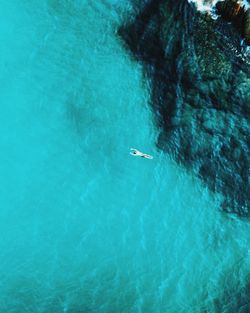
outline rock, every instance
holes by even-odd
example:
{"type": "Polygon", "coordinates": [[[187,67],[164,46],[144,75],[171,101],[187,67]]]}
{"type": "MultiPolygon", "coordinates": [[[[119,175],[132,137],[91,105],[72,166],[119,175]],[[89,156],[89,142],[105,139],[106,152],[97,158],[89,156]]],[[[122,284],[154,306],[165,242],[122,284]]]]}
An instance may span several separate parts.
{"type": "Polygon", "coordinates": [[[248,9],[246,13],[244,19],[245,17],[244,24],[244,36],[248,45],[250,45],[250,9],[248,9]]]}
{"type": "Polygon", "coordinates": [[[241,55],[240,38],[231,25],[227,25],[220,19],[215,21],[208,17],[197,12],[194,7],[184,0],[178,1],[173,0],[165,1],[146,1],[142,10],[131,23],[121,27],[118,33],[132,52],[135,59],[143,64],[144,70],[151,83],[151,104],[155,113],[156,125],[161,129],[157,145],[203,180],[211,190],[222,194],[224,198],[222,209],[227,212],[234,212],[241,216],[250,216],[249,170],[250,166],[250,125],[249,120],[250,96],[250,70],[246,58],[241,55]]]}
{"type": "Polygon", "coordinates": [[[250,9],[246,10],[244,5],[237,0],[227,0],[223,1],[220,1],[216,3],[216,8],[219,14],[225,19],[230,22],[233,22],[234,24],[240,31],[243,35],[246,41],[247,45],[250,45],[250,9]]]}
{"type": "Polygon", "coordinates": [[[229,21],[236,21],[240,19],[241,19],[241,22],[244,14],[244,8],[242,4],[237,1],[239,0],[228,0],[224,1],[221,1],[217,2],[216,7],[218,12],[221,16],[229,21]]]}

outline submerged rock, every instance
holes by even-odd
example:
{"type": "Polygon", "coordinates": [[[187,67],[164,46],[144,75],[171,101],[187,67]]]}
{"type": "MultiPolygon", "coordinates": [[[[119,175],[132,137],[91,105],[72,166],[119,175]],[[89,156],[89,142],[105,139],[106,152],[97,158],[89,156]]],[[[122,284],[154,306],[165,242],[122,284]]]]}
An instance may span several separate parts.
{"type": "Polygon", "coordinates": [[[249,170],[250,130],[249,116],[250,108],[250,79],[249,58],[241,54],[240,37],[231,26],[226,25],[220,19],[215,21],[209,17],[199,13],[186,1],[167,1],[156,0],[143,2],[142,8],[133,20],[120,28],[119,33],[135,58],[144,65],[145,74],[151,82],[151,103],[155,113],[157,124],[160,130],[158,141],[158,147],[164,150],[202,179],[212,191],[221,193],[224,197],[223,210],[236,213],[242,216],[250,216],[249,170]]]}

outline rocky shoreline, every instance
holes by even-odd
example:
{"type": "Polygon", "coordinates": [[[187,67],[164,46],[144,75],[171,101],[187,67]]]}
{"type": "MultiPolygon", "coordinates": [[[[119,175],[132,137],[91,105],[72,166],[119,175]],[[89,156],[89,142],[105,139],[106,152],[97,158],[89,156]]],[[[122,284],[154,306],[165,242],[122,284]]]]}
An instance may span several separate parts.
{"type": "Polygon", "coordinates": [[[216,3],[216,9],[218,14],[219,14],[226,20],[233,23],[238,30],[239,30],[243,37],[247,45],[250,45],[250,7],[248,10],[244,3],[239,1],[240,0],[223,0],[225,1],[220,1],[216,3]]]}
{"type": "Polygon", "coordinates": [[[135,59],[143,64],[144,72],[151,83],[151,104],[155,113],[156,123],[160,130],[158,141],[158,146],[202,179],[205,184],[213,191],[223,195],[223,202],[222,209],[227,212],[233,212],[243,217],[250,217],[250,184],[249,180],[250,124],[249,120],[250,104],[250,61],[249,56],[245,54],[240,45],[240,34],[235,31],[233,25],[227,25],[220,19],[214,21],[210,17],[196,11],[194,7],[184,0],[180,1],[168,0],[144,1],[134,18],[119,29],[118,33],[135,59]]]}

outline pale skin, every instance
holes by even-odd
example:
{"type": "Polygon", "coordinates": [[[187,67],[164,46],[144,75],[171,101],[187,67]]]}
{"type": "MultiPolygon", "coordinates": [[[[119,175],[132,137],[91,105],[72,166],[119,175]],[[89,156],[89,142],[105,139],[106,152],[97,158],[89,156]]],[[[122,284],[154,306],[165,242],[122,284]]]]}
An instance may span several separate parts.
{"type": "Polygon", "coordinates": [[[131,151],[130,152],[131,155],[136,156],[137,156],[149,159],[153,159],[154,158],[150,155],[143,153],[138,150],[134,148],[130,148],[131,151]]]}

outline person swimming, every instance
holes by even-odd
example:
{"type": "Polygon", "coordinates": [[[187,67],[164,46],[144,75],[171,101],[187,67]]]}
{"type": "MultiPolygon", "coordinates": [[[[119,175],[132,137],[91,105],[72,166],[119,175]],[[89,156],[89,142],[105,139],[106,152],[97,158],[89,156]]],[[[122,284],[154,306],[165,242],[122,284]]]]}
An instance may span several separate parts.
{"type": "Polygon", "coordinates": [[[130,148],[131,152],[130,150],[130,154],[134,156],[138,156],[149,159],[153,159],[153,156],[143,153],[138,150],[134,148],[130,148]]]}

